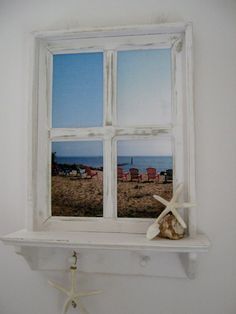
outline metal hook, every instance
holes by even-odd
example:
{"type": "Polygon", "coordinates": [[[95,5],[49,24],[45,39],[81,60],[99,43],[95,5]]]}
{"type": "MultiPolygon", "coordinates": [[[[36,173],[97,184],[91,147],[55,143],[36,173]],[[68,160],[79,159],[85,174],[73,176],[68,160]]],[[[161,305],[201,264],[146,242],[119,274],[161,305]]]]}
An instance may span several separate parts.
{"type": "Polygon", "coordinates": [[[71,264],[70,269],[72,269],[76,270],[77,269],[77,265],[78,257],[76,251],[73,251],[73,254],[71,258],[69,258],[69,262],[70,261],[72,265],[71,264]]]}
{"type": "Polygon", "coordinates": [[[76,267],[78,259],[76,251],[73,251],[73,256],[71,256],[75,258],[74,266],[75,265],[76,267]]]}

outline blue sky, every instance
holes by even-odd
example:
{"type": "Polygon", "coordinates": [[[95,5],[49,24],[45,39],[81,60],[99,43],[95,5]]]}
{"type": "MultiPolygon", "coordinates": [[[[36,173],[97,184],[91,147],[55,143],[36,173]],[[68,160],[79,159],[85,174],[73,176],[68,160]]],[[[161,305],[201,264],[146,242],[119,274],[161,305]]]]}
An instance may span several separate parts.
{"type": "Polygon", "coordinates": [[[117,146],[117,152],[118,156],[171,156],[172,154],[171,141],[170,137],[167,137],[163,138],[154,139],[140,140],[126,140],[118,141],[117,146]]]}
{"type": "Polygon", "coordinates": [[[123,51],[118,53],[118,91],[117,96],[118,120],[120,124],[127,125],[140,125],[155,124],[159,123],[163,124],[171,122],[171,54],[170,49],[155,49],[151,50],[143,50],[123,51]]]}
{"type": "MultiPolygon", "coordinates": [[[[118,52],[117,77],[117,107],[118,123],[121,125],[145,125],[159,123],[170,123],[171,113],[171,61],[170,49],[123,51],[118,52]]],[[[52,127],[57,128],[89,127],[102,126],[103,122],[103,52],[96,53],[87,53],[55,55],[53,59],[53,82],[52,105],[52,127]]],[[[158,141],[123,141],[118,144],[118,149],[119,155],[128,156],[135,155],[139,156],[148,155],[152,156],[156,155],[171,155],[170,140],[160,140],[158,141]]],[[[63,142],[53,143],[52,147],[52,151],[56,151],[58,156],[102,156],[102,142],[94,141],[81,141],[79,142],[63,142]]]]}
{"type": "MultiPolygon", "coordinates": [[[[122,140],[117,142],[117,152],[118,156],[168,156],[172,155],[171,150],[171,140],[168,136],[164,138],[141,140],[122,140]]],[[[103,152],[103,141],[67,141],[65,142],[54,142],[52,145],[52,151],[56,152],[57,156],[69,157],[98,156],[102,156],[103,152]]]]}
{"type": "Polygon", "coordinates": [[[68,142],[56,142],[52,143],[52,152],[56,152],[56,155],[60,157],[60,156],[67,157],[79,157],[98,156],[102,156],[103,154],[103,145],[102,141],[76,141],[78,142],[72,141],[73,142],[66,141],[68,142]]]}
{"type": "Polygon", "coordinates": [[[103,53],[82,53],[80,54],[72,54],[54,55],[53,60],[53,84],[52,107],[52,127],[57,128],[65,128],[99,126],[101,126],[103,122],[103,53]]]}

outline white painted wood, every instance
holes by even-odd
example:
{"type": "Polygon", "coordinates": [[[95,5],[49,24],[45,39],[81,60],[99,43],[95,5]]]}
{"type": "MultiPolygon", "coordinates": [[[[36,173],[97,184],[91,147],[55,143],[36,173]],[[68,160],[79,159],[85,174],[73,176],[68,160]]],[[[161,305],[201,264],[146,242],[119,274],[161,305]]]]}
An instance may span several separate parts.
{"type": "Polygon", "coordinates": [[[111,197],[111,171],[112,167],[111,162],[111,157],[112,151],[111,153],[112,130],[111,126],[112,124],[112,112],[111,108],[112,100],[112,65],[113,51],[106,51],[104,54],[104,111],[103,126],[102,130],[103,134],[102,136],[103,140],[103,196],[103,217],[112,217],[113,213],[113,205],[111,197]],[[105,129],[106,126],[109,129],[105,129]]]}
{"type": "MultiPolygon", "coordinates": [[[[184,92],[183,89],[183,83],[184,79],[183,70],[183,58],[184,52],[182,48],[183,42],[183,37],[174,39],[171,53],[172,63],[172,87],[173,85],[172,94],[172,118],[173,124],[172,133],[173,165],[173,175],[174,179],[173,182],[173,186],[174,192],[180,182],[185,182],[184,175],[185,170],[184,151],[184,105],[185,105],[183,97],[184,92]]],[[[183,214],[183,210],[181,208],[179,213],[183,214]]]]}
{"type": "Polygon", "coordinates": [[[51,53],[56,54],[68,53],[91,52],[114,50],[146,49],[170,48],[172,44],[184,30],[185,24],[183,23],[180,27],[172,25],[169,28],[168,25],[148,25],[141,27],[130,27],[103,29],[86,30],[62,31],[39,33],[34,33],[35,37],[47,42],[47,48],[51,53]]]}
{"type": "MultiPolygon", "coordinates": [[[[192,24],[188,23],[186,27],[185,46],[186,60],[185,59],[186,83],[186,119],[186,138],[187,155],[186,159],[188,171],[187,183],[188,197],[190,202],[196,203],[196,183],[195,152],[195,144],[194,115],[193,92],[193,53],[192,44],[193,46],[192,37],[192,24]]],[[[196,208],[192,208],[188,216],[189,232],[190,236],[195,236],[197,229],[197,221],[196,208]]]]}
{"type": "Polygon", "coordinates": [[[189,24],[185,22],[180,22],[178,23],[152,24],[143,25],[121,26],[93,28],[76,29],[44,31],[34,31],[33,34],[36,38],[43,39],[60,40],[71,38],[86,38],[109,37],[126,36],[130,35],[133,36],[137,35],[156,34],[172,34],[170,33],[176,34],[185,32],[186,27],[189,24]]]}
{"type": "Polygon", "coordinates": [[[81,140],[93,140],[93,138],[98,139],[100,139],[104,137],[106,133],[108,134],[112,131],[112,127],[94,127],[92,128],[76,128],[78,129],[70,128],[60,128],[50,129],[50,140],[53,141],[62,141],[81,140]]]}
{"type": "Polygon", "coordinates": [[[36,183],[35,187],[36,189],[35,197],[36,199],[36,205],[35,212],[36,210],[37,219],[35,227],[36,230],[39,230],[42,222],[47,219],[50,214],[50,208],[48,207],[49,199],[49,190],[50,176],[49,167],[50,159],[48,159],[50,147],[49,136],[48,129],[49,131],[48,119],[49,107],[48,86],[49,82],[48,78],[49,74],[49,65],[48,63],[49,59],[48,54],[50,53],[46,50],[46,43],[41,43],[39,49],[38,74],[38,91],[37,108],[35,120],[37,120],[36,131],[37,129],[37,136],[34,140],[36,141],[36,155],[33,160],[32,166],[36,168],[36,176],[34,179],[36,183]]]}
{"type": "Polygon", "coordinates": [[[47,47],[50,52],[54,54],[71,54],[75,53],[98,52],[104,51],[135,50],[158,49],[163,49],[170,48],[172,44],[173,38],[174,38],[172,34],[164,35],[152,36],[148,35],[142,36],[126,36],[125,43],[123,37],[111,37],[108,42],[109,37],[99,38],[79,39],[81,40],[76,39],[63,41],[62,40],[56,41],[49,41],[47,47]]]}
{"type": "Polygon", "coordinates": [[[107,137],[116,137],[116,138],[124,136],[129,136],[130,138],[134,138],[138,136],[146,138],[146,136],[155,137],[159,135],[166,134],[171,134],[171,126],[163,126],[131,127],[121,128],[123,127],[104,126],[104,127],[83,128],[71,129],[67,128],[53,129],[49,130],[50,141],[60,141],[83,140],[88,140],[101,139],[107,137]]]}
{"type": "Polygon", "coordinates": [[[111,105],[112,113],[112,125],[115,126],[117,125],[117,51],[115,50],[113,51],[112,66],[112,101],[111,105]]]}
{"type": "MultiPolygon", "coordinates": [[[[62,232],[70,231],[73,232],[81,231],[100,232],[108,232],[107,237],[111,233],[115,232],[132,233],[139,233],[144,234],[150,224],[155,221],[152,219],[144,219],[136,218],[138,219],[122,218],[117,219],[115,218],[110,218],[106,217],[102,218],[80,217],[62,217],[50,216],[42,223],[41,228],[42,231],[53,231],[58,232],[59,230],[62,232]]],[[[105,213],[105,215],[114,215],[114,211],[113,213],[108,209],[105,213]]]]}
{"type": "Polygon", "coordinates": [[[31,41],[30,49],[31,51],[30,55],[31,59],[31,67],[29,71],[30,90],[32,94],[28,96],[31,101],[32,98],[32,102],[30,101],[28,105],[28,113],[30,118],[27,125],[28,133],[28,171],[27,175],[28,181],[27,193],[28,205],[27,210],[26,225],[28,230],[34,230],[36,225],[37,215],[35,211],[36,205],[36,175],[37,171],[33,164],[36,160],[37,152],[37,140],[36,142],[37,134],[37,114],[38,88],[38,77],[36,74],[38,70],[39,48],[39,43],[32,36],[31,41]],[[31,106],[33,102],[34,106],[31,106]]]}
{"type": "MultiPolygon", "coordinates": [[[[46,94],[47,100],[47,122],[46,120],[47,125],[47,129],[48,129],[52,127],[52,99],[53,73],[53,56],[48,50],[47,57],[47,61],[46,59],[47,64],[46,83],[46,90],[47,96],[46,94]]],[[[51,216],[51,165],[52,147],[50,142],[48,138],[48,150],[49,151],[44,151],[48,153],[47,160],[47,176],[48,174],[47,181],[48,183],[45,184],[48,190],[48,192],[46,196],[47,202],[47,210],[48,208],[46,220],[47,219],[49,219],[47,217],[51,216]]],[[[49,137],[49,131],[48,133],[48,137],[49,137]]]]}
{"type": "Polygon", "coordinates": [[[184,152],[183,154],[184,146],[184,125],[183,121],[184,117],[183,86],[182,83],[184,80],[182,66],[183,51],[178,49],[179,45],[182,44],[182,38],[177,40],[173,43],[172,56],[172,84],[173,88],[172,93],[172,115],[173,127],[172,131],[173,137],[173,162],[174,184],[174,190],[180,182],[184,182],[184,152]]]}
{"type": "Polygon", "coordinates": [[[103,121],[104,126],[111,126],[112,124],[112,104],[113,84],[113,75],[112,71],[113,63],[113,51],[106,51],[104,54],[104,60],[105,65],[104,72],[105,77],[104,94],[105,101],[104,108],[104,123],[103,121]]]}
{"type": "MultiPolygon", "coordinates": [[[[187,278],[186,277],[187,264],[182,262],[187,260],[189,253],[162,252],[143,250],[130,250],[94,249],[81,249],[77,250],[79,257],[79,272],[86,273],[114,274],[130,276],[139,275],[146,276],[187,278]]],[[[68,269],[68,258],[72,253],[72,249],[70,248],[35,247],[27,246],[20,247],[16,246],[15,249],[18,255],[20,255],[25,259],[32,270],[43,271],[64,271],[68,269]]]]}
{"type": "MultiPolygon", "coordinates": [[[[117,201],[116,203],[117,195],[117,147],[115,142],[114,141],[114,137],[112,137],[111,140],[110,144],[111,150],[111,190],[111,197],[112,205],[111,203],[112,212],[110,216],[111,217],[113,217],[114,221],[118,221],[117,218],[117,201]]],[[[132,232],[133,228],[129,226],[127,226],[131,223],[129,221],[127,225],[126,232],[132,232]]],[[[135,223],[135,226],[137,226],[137,223],[135,223]]],[[[141,228],[138,229],[141,231],[141,228]]]]}
{"type": "Polygon", "coordinates": [[[208,239],[204,234],[199,234],[193,238],[189,237],[179,240],[156,239],[152,241],[147,240],[144,234],[140,234],[110,233],[109,235],[105,232],[36,232],[28,231],[24,229],[0,238],[7,245],[14,245],[17,254],[23,256],[32,270],[66,270],[68,267],[68,258],[75,249],[79,254],[79,270],[83,272],[111,274],[177,277],[183,278],[187,276],[192,279],[196,276],[197,253],[208,251],[210,244],[208,239]]]}
{"type": "MultiPolygon", "coordinates": [[[[192,175],[194,171],[194,161],[190,160],[194,152],[194,146],[191,141],[193,134],[192,129],[192,105],[191,79],[192,74],[191,47],[191,32],[188,24],[184,23],[176,25],[152,25],[141,27],[126,27],[97,30],[72,31],[41,33],[36,34],[36,46],[39,51],[39,55],[36,54],[35,69],[34,100],[34,134],[32,147],[33,151],[32,165],[34,181],[33,185],[34,213],[34,221],[33,230],[58,231],[94,231],[144,233],[153,220],[135,219],[116,219],[116,191],[117,187],[116,180],[116,141],[120,139],[136,139],[157,138],[161,136],[172,136],[173,140],[174,164],[174,188],[184,177],[188,191],[186,200],[191,201],[195,198],[189,195],[194,195],[195,185],[192,175]],[[116,125],[116,71],[117,59],[116,52],[120,49],[152,49],[156,47],[171,47],[172,51],[173,123],[169,125],[157,125],[124,127],[116,125]],[[103,219],[51,217],[50,202],[50,141],[70,141],[72,140],[104,140],[104,215],[103,219]],[[104,126],[95,128],[61,129],[51,129],[51,99],[52,53],[65,53],[69,48],[75,51],[82,49],[89,51],[104,51],[104,126]],[[190,122],[185,125],[190,115],[190,122]],[[185,77],[188,82],[183,84],[185,77]],[[187,134],[185,141],[183,133],[187,134]]],[[[190,220],[191,230],[196,229],[196,222],[193,214],[190,220]]]]}
{"type": "Polygon", "coordinates": [[[199,234],[195,238],[187,237],[179,240],[157,239],[150,241],[146,239],[145,235],[141,234],[109,233],[109,237],[106,232],[31,232],[24,229],[0,238],[5,244],[17,246],[46,247],[56,248],[55,247],[80,249],[84,248],[95,249],[105,249],[138,250],[151,250],[162,252],[176,252],[180,253],[195,252],[206,252],[209,248],[209,241],[205,235],[199,234]]]}
{"type": "Polygon", "coordinates": [[[104,162],[103,181],[104,179],[103,206],[104,210],[103,215],[105,218],[114,216],[114,212],[112,194],[112,173],[113,169],[112,164],[112,139],[113,138],[109,137],[104,139],[104,147],[103,154],[104,162]]]}
{"type": "Polygon", "coordinates": [[[188,261],[186,271],[187,274],[190,279],[194,279],[196,275],[197,267],[197,253],[195,252],[190,252],[187,257],[188,257],[188,261]]]}

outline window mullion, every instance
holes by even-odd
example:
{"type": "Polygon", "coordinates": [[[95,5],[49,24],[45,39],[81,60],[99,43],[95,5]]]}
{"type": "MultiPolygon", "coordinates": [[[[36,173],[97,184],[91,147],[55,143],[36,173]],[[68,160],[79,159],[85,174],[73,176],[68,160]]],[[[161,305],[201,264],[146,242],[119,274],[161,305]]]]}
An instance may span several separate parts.
{"type": "Polygon", "coordinates": [[[183,97],[182,88],[183,90],[182,81],[182,39],[178,39],[175,43],[172,50],[172,69],[173,67],[172,76],[172,87],[173,85],[172,94],[172,105],[173,110],[172,117],[174,126],[173,127],[173,133],[174,141],[173,145],[174,161],[174,174],[175,172],[174,179],[175,177],[174,184],[174,189],[178,182],[185,182],[184,173],[184,145],[183,122],[184,115],[183,110],[183,97]]]}
{"type": "MultiPolygon", "coordinates": [[[[104,205],[103,216],[107,218],[116,217],[115,206],[115,193],[114,195],[115,187],[115,165],[114,161],[115,155],[112,145],[113,132],[105,132],[103,150],[104,148],[104,205]]],[[[104,120],[103,124],[105,128],[106,127],[113,126],[115,122],[116,110],[115,111],[116,101],[116,51],[109,50],[104,53],[104,120]]]]}
{"type": "Polygon", "coordinates": [[[114,166],[113,159],[114,153],[112,149],[112,137],[106,137],[104,140],[104,146],[103,144],[104,154],[104,203],[103,216],[107,218],[110,217],[115,217],[114,202],[114,186],[115,182],[114,177],[114,166]]]}
{"type": "Polygon", "coordinates": [[[104,53],[104,126],[110,126],[115,124],[116,116],[116,108],[115,110],[116,104],[116,52],[114,51],[109,50],[104,53]]]}

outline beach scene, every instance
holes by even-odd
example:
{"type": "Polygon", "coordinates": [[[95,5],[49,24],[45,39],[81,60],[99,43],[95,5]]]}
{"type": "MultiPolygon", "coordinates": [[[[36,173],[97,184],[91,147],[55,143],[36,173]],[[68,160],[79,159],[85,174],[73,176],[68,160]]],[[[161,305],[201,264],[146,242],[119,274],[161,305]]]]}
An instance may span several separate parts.
{"type": "MultiPolygon", "coordinates": [[[[90,142],[63,142],[53,143],[51,188],[51,194],[52,216],[59,216],[90,217],[103,217],[103,176],[105,175],[103,165],[103,159],[102,155],[92,156],[92,154],[102,152],[102,142],[88,141],[90,142]],[[86,152],[90,151],[90,156],[60,156],[59,153],[70,151],[81,155],[83,151],[86,152]]],[[[168,155],[156,156],[118,155],[116,168],[117,186],[117,216],[121,218],[125,217],[130,218],[154,218],[158,216],[165,207],[153,198],[153,194],[157,194],[168,200],[171,199],[173,189],[172,156],[168,155]]],[[[160,140],[156,141],[118,141],[118,153],[129,153],[131,149],[136,152],[147,145],[160,144],[160,140]]],[[[150,146],[149,152],[156,152],[158,148],[150,146]]],[[[163,142],[159,151],[165,152],[163,142]]]]}
{"type": "MultiPolygon", "coordinates": [[[[156,138],[117,140],[117,161],[113,168],[117,189],[112,192],[115,196],[113,200],[117,205],[116,217],[125,218],[156,218],[165,207],[153,198],[153,194],[157,194],[168,200],[171,199],[173,187],[173,161],[170,137],[155,136],[156,138]]],[[[171,54],[170,49],[153,49],[149,50],[141,50],[121,51],[117,52],[117,86],[116,123],[125,129],[134,126],[149,127],[155,125],[169,125],[171,121],[171,54]]],[[[53,216],[96,217],[103,217],[104,192],[103,183],[110,169],[104,169],[103,150],[103,140],[83,140],[75,141],[71,140],[56,142],[52,141],[51,184],[51,210],[53,216]]],[[[69,128],[89,128],[106,127],[104,123],[104,108],[103,81],[104,57],[102,52],[90,52],[92,53],[59,54],[53,56],[52,120],[52,128],[62,129],[69,128]]]]}

